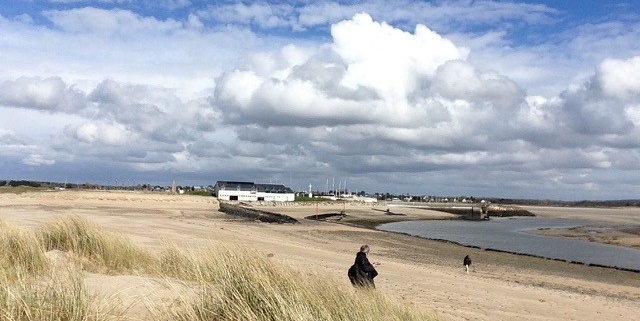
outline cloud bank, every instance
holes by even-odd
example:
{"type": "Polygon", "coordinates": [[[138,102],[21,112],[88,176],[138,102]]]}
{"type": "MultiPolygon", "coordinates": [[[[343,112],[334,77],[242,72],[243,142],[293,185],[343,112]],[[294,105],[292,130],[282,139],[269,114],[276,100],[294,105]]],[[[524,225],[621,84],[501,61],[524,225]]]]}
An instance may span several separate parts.
{"type": "Polygon", "coordinates": [[[559,11],[543,5],[519,5],[482,1],[472,11],[458,2],[446,2],[441,5],[406,3],[407,8],[423,7],[428,19],[420,20],[413,12],[398,9],[383,14],[384,1],[367,3],[368,14],[359,5],[345,6],[330,2],[304,6],[265,3],[204,6],[182,19],[147,16],[129,10],[85,7],[41,11],[47,26],[26,17],[0,17],[1,46],[0,111],[0,162],[4,178],[111,183],[124,181],[167,184],[173,179],[189,184],[209,185],[222,178],[284,183],[295,188],[331,188],[327,182],[348,180],[353,190],[422,194],[577,199],[638,198],[640,178],[640,54],[623,45],[617,54],[597,48],[623,39],[640,39],[634,30],[608,37],[617,23],[600,24],[601,40],[583,32],[594,25],[565,30],[565,34],[590,36],[591,44],[578,37],[570,42],[554,41],[498,49],[510,41],[508,26],[502,34],[490,28],[455,27],[457,22],[483,26],[493,23],[553,24],[559,11]],[[561,45],[566,55],[592,64],[586,67],[552,61],[561,45]],[[292,37],[268,31],[290,29],[292,37]],[[561,81],[549,84],[556,73],[561,81]],[[549,51],[551,58],[538,55],[549,51]],[[438,31],[423,20],[431,21],[438,31]]]}

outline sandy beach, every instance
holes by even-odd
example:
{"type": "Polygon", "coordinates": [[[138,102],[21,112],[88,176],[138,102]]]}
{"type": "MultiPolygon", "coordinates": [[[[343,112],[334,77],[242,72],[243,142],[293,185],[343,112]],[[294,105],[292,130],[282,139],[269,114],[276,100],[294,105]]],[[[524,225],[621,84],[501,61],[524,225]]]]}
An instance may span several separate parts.
{"type": "MultiPolygon", "coordinates": [[[[310,205],[264,206],[263,209],[288,215],[300,220],[299,224],[271,224],[234,218],[218,211],[218,202],[212,197],[131,192],[77,191],[53,191],[16,194],[0,193],[0,220],[11,225],[33,229],[57,216],[76,215],[85,217],[110,231],[125,235],[139,245],[153,249],[172,243],[185,247],[196,248],[214,244],[243,244],[272,259],[300,270],[312,270],[348,283],[346,273],[360,245],[366,243],[372,247],[371,259],[380,263],[377,289],[401,301],[433,311],[444,320],[635,320],[640,313],[640,273],[636,273],[463,247],[453,244],[422,239],[360,227],[396,220],[441,219],[452,218],[449,214],[421,209],[390,207],[391,211],[400,215],[385,215],[387,207],[371,205],[310,205]],[[304,219],[308,216],[346,211],[343,224],[304,219]],[[474,260],[470,275],[464,272],[461,262],[466,253],[474,260]]],[[[122,301],[139,306],[149,294],[171,297],[170,291],[160,290],[144,277],[132,275],[113,275],[87,274],[87,284],[94,293],[120,296],[122,301]]],[[[586,209],[529,207],[530,211],[540,216],[577,218],[610,222],[624,226],[638,224],[640,209],[586,209]]]]}

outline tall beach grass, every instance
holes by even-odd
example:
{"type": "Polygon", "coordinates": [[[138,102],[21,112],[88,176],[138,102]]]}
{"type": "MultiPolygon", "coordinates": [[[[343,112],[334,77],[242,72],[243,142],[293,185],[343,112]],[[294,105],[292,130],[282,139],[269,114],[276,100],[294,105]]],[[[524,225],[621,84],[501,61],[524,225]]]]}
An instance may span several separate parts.
{"type": "Polygon", "coordinates": [[[11,280],[0,278],[0,320],[15,321],[104,321],[118,319],[119,315],[114,308],[107,304],[103,305],[99,304],[96,298],[90,296],[85,285],[81,271],[71,269],[69,270],[53,270],[45,275],[33,275],[26,273],[18,273],[18,277],[11,280]]]}
{"type": "Polygon", "coordinates": [[[167,306],[148,306],[157,320],[284,320],[373,320],[438,320],[433,313],[403,304],[394,300],[377,290],[354,290],[349,284],[318,274],[300,271],[274,262],[251,249],[234,246],[231,247],[211,248],[198,252],[183,250],[172,247],[159,254],[163,263],[161,272],[168,278],[176,277],[189,281],[192,287],[198,289],[198,295],[185,295],[179,304],[167,306]]]}
{"type": "Polygon", "coordinates": [[[45,253],[45,248],[35,234],[29,231],[21,230],[9,226],[3,222],[0,223],[0,320],[15,321],[102,321],[118,319],[119,312],[107,304],[101,305],[96,298],[89,295],[86,289],[82,272],[73,265],[67,265],[60,267],[56,267],[50,263],[45,253]]]}
{"type": "Polygon", "coordinates": [[[93,272],[112,273],[120,273],[146,267],[154,264],[154,258],[149,252],[135,245],[128,239],[120,235],[108,232],[86,219],[79,216],[71,216],[56,219],[48,223],[40,229],[38,236],[46,251],[57,250],[72,253],[75,257],[80,259],[79,263],[83,264],[83,268],[93,272]]]}
{"type": "Polygon", "coordinates": [[[48,261],[44,253],[43,248],[33,233],[21,230],[10,226],[5,223],[0,221],[0,268],[5,278],[10,279],[17,277],[18,272],[32,274],[40,274],[48,268],[48,261]]]}

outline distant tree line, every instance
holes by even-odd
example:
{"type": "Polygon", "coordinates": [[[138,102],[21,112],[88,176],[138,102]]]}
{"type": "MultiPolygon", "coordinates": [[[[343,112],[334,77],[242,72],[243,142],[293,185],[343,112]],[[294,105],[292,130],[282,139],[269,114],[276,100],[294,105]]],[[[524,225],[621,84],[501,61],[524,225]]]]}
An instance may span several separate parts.
{"type": "Polygon", "coordinates": [[[4,186],[7,187],[15,187],[24,186],[38,188],[42,187],[43,188],[63,187],[66,188],[95,188],[97,185],[85,183],[85,184],[60,183],[54,182],[32,181],[28,180],[0,180],[0,187],[4,186]]]}
{"type": "MultiPolygon", "coordinates": [[[[64,188],[65,189],[79,189],[122,190],[135,190],[158,191],[167,191],[172,188],[169,186],[163,186],[147,184],[125,185],[104,185],[88,183],[83,183],[79,184],[75,183],[65,183],[42,181],[16,180],[0,180],[0,187],[15,187],[24,186],[37,188],[54,189],[64,188]]],[[[179,190],[189,194],[202,195],[211,196],[211,192],[214,187],[210,185],[205,187],[201,186],[176,186],[176,190],[179,190]]]]}
{"type": "Polygon", "coordinates": [[[18,180],[17,180],[0,180],[0,186],[16,187],[21,186],[25,186],[37,188],[53,188],[57,187],[70,188],[82,188],[89,189],[98,187],[100,185],[86,183],[82,184],[67,183],[63,183],[43,181],[18,180]]]}
{"type": "Polygon", "coordinates": [[[42,186],[39,182],[23,180],[0,180],[0,186],[7,186],[14,187],[23,186],[36,187],[40,187],[42,186]]]}

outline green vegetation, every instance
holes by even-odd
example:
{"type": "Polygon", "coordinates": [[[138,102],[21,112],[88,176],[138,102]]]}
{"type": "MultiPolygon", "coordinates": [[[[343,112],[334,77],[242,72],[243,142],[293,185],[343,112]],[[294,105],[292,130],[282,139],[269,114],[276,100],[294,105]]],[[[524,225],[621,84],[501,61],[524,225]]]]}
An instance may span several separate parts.
{"type": "Polygon", "coordinates": [[[15,187],[7,186],[0,186],[0,194],[5,193],[21,194],[23,193],[39,191],[41,190],[40,188],[31,186],[19,186],[15,187]]]}
{"type": "Polygon", "coordinates": [[[6,183],[1,185],[7,185],[13,187],[26,186],[33,187],[38,188],[36,187],[41,187],[41,184],[37,182],[25,180],[11,180],[6,182],[4,182],[6,183]]]}
{"type": "Polygon", "coordinates": [[[174,245],[167,245],[157,254],[138,248],[125,238],[105,231],[83,218],[74,216],[55,220],[30,233],[11,228],[0,222],[0,268],[0,320],[61,320],[96,321],[122,319],[123,313],[128,307],[120,307],[118,302],[101,302],[89,294],[83,280],[83,270],[100,271],[112,273],[136,273],[165,279],[168,287],[174,287],[180,298],[157,302],[148,297],[144,303],[153,320],[373,320],[438,320],[432,314],[400,304],[376,290],[355,290],[347,284],[322,275],[299,271],[283,266],[249,248],[219,246],[196,250],[181,249],[174,245]],[[48,262],[44,251],[64,254],[64,268],[48,262]]]}
{"type": "Polygon", "coordinates": [[[208,197],[212,197],[212,192],[207,190],[202,190],[202,189],[200,190],[192,190],[194,191],[188,190],[185,193],[185,194],[190,195],[204,196],[208,197]]]}

